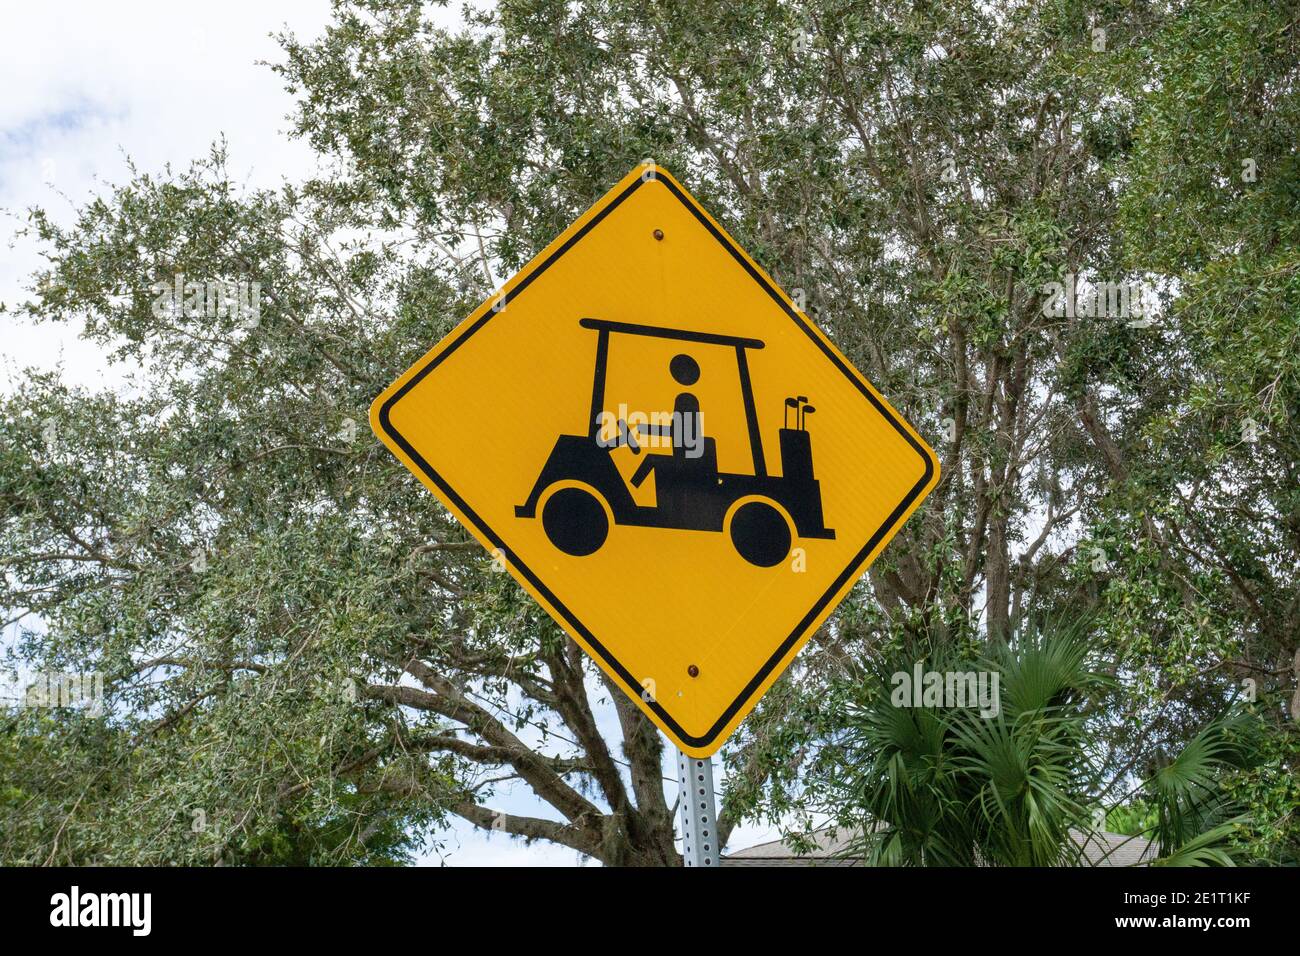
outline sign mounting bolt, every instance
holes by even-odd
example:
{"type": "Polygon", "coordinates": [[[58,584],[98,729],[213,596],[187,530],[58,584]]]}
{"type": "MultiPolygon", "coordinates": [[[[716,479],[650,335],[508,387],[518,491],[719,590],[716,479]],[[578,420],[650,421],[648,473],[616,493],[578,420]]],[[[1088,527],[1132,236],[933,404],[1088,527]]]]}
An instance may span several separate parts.
{"type": "Polygon", "coordinates": [[[654,238],[658,241],[662,241],[664,238],[664,233],[662,229],[655,229],[653,233],[654,238]]]}
{"type": "Polygon", "coordinates": [[[697,665],[693,664],[688,666],[687,670],[690,677],[694,678],[698,677],[699,673],[699,669],[697,665]]]}

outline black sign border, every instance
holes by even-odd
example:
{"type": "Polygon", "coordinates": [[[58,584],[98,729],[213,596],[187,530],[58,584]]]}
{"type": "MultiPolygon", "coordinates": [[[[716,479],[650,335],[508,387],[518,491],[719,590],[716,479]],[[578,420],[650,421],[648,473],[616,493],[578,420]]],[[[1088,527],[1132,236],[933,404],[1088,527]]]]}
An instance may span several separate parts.
{"type": "Polygon", "coordinates": [[[895,416],[822,339],[807,320],[796,311],[691,198],[683,192],[671,178],[647,172],[635,180],[492,305],[384,402],[377,416],[384,431],[465,516],[546,599],[620,677],[633,697],[641,698],[683,743],[702,749],[710,746],[724,729],[849,578],[861,573],[858,569],[881,540],[897,524],[934,475],[937,463],[895,416]],[[396,403],[522,292],[598,224],[642,186],[652,182],[661,183],[676,197],[865,397],[918,454],[924,465],[923,475],[882,524],[707,732],[701,736],[689,735],[656,700],[644,701],[642,685],[577,617],[505,543],[394,427],[390,415],[396,403]]]}

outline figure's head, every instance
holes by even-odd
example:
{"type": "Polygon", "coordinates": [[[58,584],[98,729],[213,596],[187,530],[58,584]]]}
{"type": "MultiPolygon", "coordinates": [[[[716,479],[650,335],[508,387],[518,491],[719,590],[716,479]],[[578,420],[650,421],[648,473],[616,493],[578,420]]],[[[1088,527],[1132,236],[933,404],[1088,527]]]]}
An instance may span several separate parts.
{"type": "Polygon", "coordinates": [[[678,354],[670,361],[670,371],[675,381],[684,386],[689,386],[697,382],[700,376],[700,370],[696,361],[687,354],[678,354]]]}

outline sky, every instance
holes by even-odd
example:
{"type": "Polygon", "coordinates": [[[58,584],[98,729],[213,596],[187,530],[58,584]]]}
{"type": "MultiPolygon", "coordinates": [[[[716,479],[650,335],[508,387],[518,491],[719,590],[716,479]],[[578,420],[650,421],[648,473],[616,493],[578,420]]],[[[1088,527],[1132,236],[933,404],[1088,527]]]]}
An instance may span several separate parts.
{"type": "MultiPolygon", "coordinates": [[[[303,39],[317,35],[329,20],[329,0],[228,0],[220,5],[136,0],[50,0],[44,3],[0,2],[0,35],[8,39],[0,66],[0,228],[0,302],[13,303],[28,298],[29,277],[43,262],[31,241],[15,235],[31,206],[43,206],[59,221],[70,221],[78,205],[128,179],[128,157],[143,173],[188,166],[224,135],[232,172],[250,187],[270,187],[307,177],[317,169],[317,159],[307,145],[286,135],[293,102],[265,61],[278,61],[280,51],[272,35],[289,29],[303,39]]],[[[30,325],[0,314],[0,389],[10,388],[25,368],[60,369],[69,383],[122,389],[132,368],[109,364],[99,346],[80,339],[75,328],[30,325]]],[[[419,862],[430,865],[577,865],[576,852],[540,842],[531,846],[463,824],[445,833],[442,850],[426,852],[419,862]]],[[[500,792],[491,805],[508,813],[544,815],[544,807],[524,786],[500,792]]],[[[728,848],[734,850],[778,837],[776,829],[748,826],[736,829],[728,848]]],[[[602,727],[615,727],[612,706],[599,712],[602,727]]],[[[674,777],[672,746],[665,752],[665,777],[674,777]]],[[[450,21],[458,15],[451,9],[436,12],[450,21]]]]}

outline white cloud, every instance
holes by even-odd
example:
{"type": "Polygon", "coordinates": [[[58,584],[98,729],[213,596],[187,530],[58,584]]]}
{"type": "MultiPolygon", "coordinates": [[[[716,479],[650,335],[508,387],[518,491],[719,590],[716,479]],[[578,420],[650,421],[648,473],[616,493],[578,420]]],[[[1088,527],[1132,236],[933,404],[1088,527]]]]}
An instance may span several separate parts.
{"type": "MultiPolygon", "coordinates": [[[[79,202],[127,178],[127,155],[144,171],[183,166],[207,153],[213,141],[224,133],[229,143],[232,171],[251,186],[272,186],[283,178],[300,179],[316,167],[308,145],[286,136],[292,99],[269,67],[257,63],[281,58],[272,34],[287,28],[307,38],[318,33],[329,18],[327,0],[268,3],[243,0],[212,6],[147,0],[126,5],[79,0],[57,4],[5,4],[0,31],[8,39],[0,72],[0,207],[7,211],[0,233],[9,242],[27,207],[41,205],[66,222],[79,202]]],[[[79,329],[21,324],[5,316],[1,349],[8,372],[30,365],[46,369],[62,364],[68,379],[89,385],[119,384],[129,369],[109,368],[97,346],[78,340],[79,329]]],[[[11,303],[26,298],[27,277],[42,264],[34,244],[24,239],[10,246],[0,263],[0,301],[11,303]]]]}

